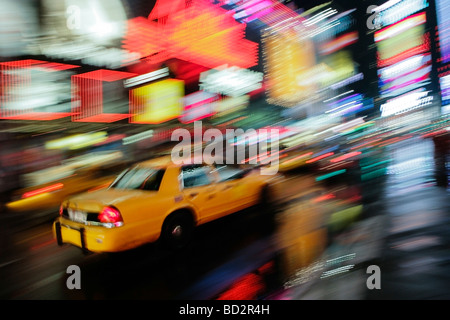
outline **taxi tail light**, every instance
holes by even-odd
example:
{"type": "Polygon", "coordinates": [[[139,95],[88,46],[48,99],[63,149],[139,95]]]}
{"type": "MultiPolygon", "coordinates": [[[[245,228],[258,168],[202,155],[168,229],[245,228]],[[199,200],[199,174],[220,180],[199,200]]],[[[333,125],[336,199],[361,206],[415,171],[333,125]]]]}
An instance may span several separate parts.
{"type": "Polygon", "coordinates": [[[111,224],[115,226],[120,226],[123,224],[123,220],[119,210],[113,207],[104,207],[100,213],[99,212],[98,220],[102,223],[107,224],[111,224]]]}

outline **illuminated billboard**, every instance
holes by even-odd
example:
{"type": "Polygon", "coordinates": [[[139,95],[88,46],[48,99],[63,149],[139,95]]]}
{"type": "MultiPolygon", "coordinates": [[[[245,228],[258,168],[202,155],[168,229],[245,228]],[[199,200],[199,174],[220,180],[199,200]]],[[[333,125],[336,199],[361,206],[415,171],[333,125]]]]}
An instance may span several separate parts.
{"type": "Polygon", "coordinates": [[[183,113],[184,81],[175,79],[167,79],[141,86],[130,90],[129,95],[131,119],[130,117],[130,123],[135,123],[158,124],[177,118],[183,113]]]}
{"type": "Polygon", "coordinates": [[[72,76],[72,121],[77,122],[98,122],[111,123],[129,118],[129,113],[128,93],[124,87],[123,80],[136,76],[132,73],[115,71],[113,70],[101,69],[72,76]]]}
{"type": "Polygon", "coordinates": [[[71,115],[71,83],[70,78],[72,74],[79,66],[68,64],[56,63],[31,59],[25,59],[0,63],[1,90],[0,91],[0,119],[17,120],[52,120],[67,117],[71,115]]]}
{"type": "Polygon", "coordinates": [[[200,0],[181,0],[174,3],[162,0],[158,0],[148,18],[138,17],[129,20],[127,24],[127,31],[123,39],[122,48],[130,52],[137,53],[143,58],[142,62],[154,65],[162,63],[172,58],[176,58],[210,68],[225,64],[235,65],[241,68],[248,68],[258,64],[258,44],[245,38],[246,24],[237,22],[228,11],[208,1],[200,0]]]}
{"type": "Polygon", "coordinates": [[[450,43],[450,17],[449,13],[450,7],[450,0],[436,0],[437,22],[437,33],[438,39],[437,44],[439,53],[438,66],[438,74],[440,86],[442,110],[441,110],[442,114],[450,114],[450,43]]]}
{"type": "Polygon", "coordinates": [[[316,61],[314,44],[311,39],[305,38],[301,39],[294,27],[280,32],[272,32],[272,30],[267,30],[263,33],[262,38],[264,54],[265,82],[268,99],[266,100],[270,103],[286,107],[292,107],[315,92],[316,84],[312,81],[301,82],[301,78],[313,73],[316,61]]]}
{"type": "Polygon", "coordinates": [[[217,107],[220,96],[216,94],[203,91],[198,91],[191,94],[187,95],[183,98],[183,104],[184,106],[183,111],[179,118],[180,122],[185,123],[189,123],[206,118],[213,116],[216,112],[217,107]]]}
{"type": "Polygon", "coordinates": [[[432,66],[430,32],[427,24],[428,20],[427,13],[428,2],[424,0],[401,0],[399,1],[388,1],[374,9],[379,15],[382,28],[374,33],[374,39],[377,49],[378,84],[380,95],[380,110],[383,117],[400,114],[413,110],[433,105],[433,92],[431,88],[431,76],[432,66]]]}

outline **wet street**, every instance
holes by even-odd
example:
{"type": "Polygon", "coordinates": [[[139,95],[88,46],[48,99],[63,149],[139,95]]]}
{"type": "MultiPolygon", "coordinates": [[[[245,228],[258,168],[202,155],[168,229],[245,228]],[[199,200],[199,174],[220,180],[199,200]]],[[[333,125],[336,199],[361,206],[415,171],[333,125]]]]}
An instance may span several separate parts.
{"type": "Polygon", "coordinates": [[[239,280],[249,275],[255,275],[254,271],[270,263],[273,282],[259,291],[257,299],[278,300],[329,300],[450,299],[450,290],[447,285],[450,281],[450,212],[449,191],[435,185],[433,178],[432,145],[430,141],[410,140],[390,147],[387,151],[391,160],[380,193],[375,201],[364,203],[356,221],[340,232],[328,234],[324,228],[332,213],[339,209],[337,204],[317,200],[330,192],[329,187],[315,182],[314,176],[305,173],[290,177],[279,186],[279,194],[287,203],[272,221],[262,219],[255,209],[230,216],[199,228],[190,247],[185,252],[168,252],[155,245],[150,245],[131,251],[112,255],[84,254],[77,248],[67,245],[59,248],[52,236],[50,222],[27,228],[13,224],[2,223],[2,253],[0,257],[0,298],[11,300],[75,300],[120,299],[165,300],[181,299],[204,300],[215,299],[228,290],[239,280]],[[81,289],[68,289],[66,283],[69,276],[67,269],[72,264],[81,268],[81,289]],[[367,283],[369,276],[368,267],[374,265],[380,268],[380,289],[369,289],[367,283]]]}

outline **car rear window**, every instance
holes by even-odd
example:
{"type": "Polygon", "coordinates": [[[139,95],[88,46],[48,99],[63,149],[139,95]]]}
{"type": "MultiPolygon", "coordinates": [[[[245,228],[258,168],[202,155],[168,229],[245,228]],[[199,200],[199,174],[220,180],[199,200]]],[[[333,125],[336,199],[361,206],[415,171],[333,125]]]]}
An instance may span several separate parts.
{"type": "Polygon", "coordinates": [[[164,174],[164,170],[162,169],[140,168],[136,167],[125,171],[111,184],[110,188],[123,189],[138,189],[150,191],[158,191],[164,174]]]}

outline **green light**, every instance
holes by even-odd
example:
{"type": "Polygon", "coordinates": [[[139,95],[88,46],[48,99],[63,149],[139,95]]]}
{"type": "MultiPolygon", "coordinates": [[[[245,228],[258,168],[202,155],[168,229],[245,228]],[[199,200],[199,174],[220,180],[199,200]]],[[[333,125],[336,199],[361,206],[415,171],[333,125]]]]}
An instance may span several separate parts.
{"type": "Polygon", "coordinates": [[[345,169],[341,169],[343,170],[338,170],[330,173],[328,174],[323,175],[316,178],[315,180],[318,181],[324,180],[331,177],[344,173],[348,170],[345,169]]]}

